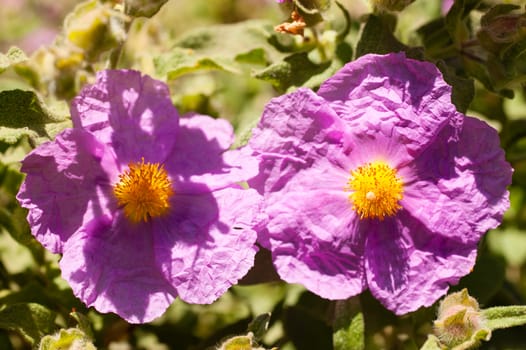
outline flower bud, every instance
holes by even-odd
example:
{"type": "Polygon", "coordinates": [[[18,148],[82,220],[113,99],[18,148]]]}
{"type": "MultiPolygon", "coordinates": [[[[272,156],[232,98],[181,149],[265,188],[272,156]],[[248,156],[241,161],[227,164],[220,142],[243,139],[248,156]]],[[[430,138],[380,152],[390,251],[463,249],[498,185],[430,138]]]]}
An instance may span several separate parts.
{"type": "Polygon", "coordinates": [[[441,303],[438,310],[438,318],[434,323],[435,333],[442,344],[449,348],[459,349],[468,349],[478,344],[482,340],[488,340],[491,336],[491,330],[485,326],[485,321],[481,313],[478,302],[468,294],[467,289],[463,289],[462,291],[448,295],[441,303]]]}
{"type": "Polygon", "coordinates": [[[39,350],[96,350],[96,348],[91,341],[84,332],[77,328],[71,328],[69,329],[61,329],[57,334],[53,335],[48,335],[43,337],[39,346],[39,350]]]}
{"type": "Polygon", "coordinates": [[[109,4],[102,4],[95,0],[91,0],[79,4],[75,9],[65,20],[65,34],[67,39],[73,44],[84,51],[88,59],[95,60],[103,52],[110,50],[125,40],[126,34],[123,28],[123,21],[125,18],[123,14],[112,9],[109,4]]]}

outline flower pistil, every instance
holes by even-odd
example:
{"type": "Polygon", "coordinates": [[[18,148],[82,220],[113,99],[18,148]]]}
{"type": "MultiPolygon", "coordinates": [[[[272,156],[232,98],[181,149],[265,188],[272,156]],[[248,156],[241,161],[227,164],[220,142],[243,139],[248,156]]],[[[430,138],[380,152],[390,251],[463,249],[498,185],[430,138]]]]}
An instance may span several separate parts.
{"type": "Polygon", "coordinates": [[[170,198],[174,193],[171,182],[166,171],[162,165],[158,163],[151,163],[145,162],[143,158],[140,162],[130,163],[128,170],[119,175],[119,182],[114,186],[113,190],[118,202],[119,206],[122,207],[127,218],[136,223],[141,221],[146,222],[151,218],[161,216],[167,212],[170,207],[170,198]]]}
{"type": "Polygon", "coordinates": [[[393,216],[401,207],[399,202],[402,198],[403,188],[403,184],[401,180],[398,176],[396,170],[385,163],[380,161],[375,161],[359,167],[352,171],[346,189],[351,192],[349,198],[353,204],[353,208],[359,215],[361,219],[378,218],[382,220],[387,216],[393,216]]]}

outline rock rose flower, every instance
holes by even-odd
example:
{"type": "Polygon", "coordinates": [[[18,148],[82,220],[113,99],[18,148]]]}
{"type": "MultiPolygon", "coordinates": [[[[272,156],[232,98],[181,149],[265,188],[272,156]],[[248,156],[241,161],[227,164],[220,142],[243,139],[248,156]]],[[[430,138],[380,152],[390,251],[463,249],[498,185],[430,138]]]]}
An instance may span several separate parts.
{"type": "Polygon", "coordinates": [[[101,312],[113,312],[133,323],[147,322],[161,315],[177,295],[188,303],[211,303],[242,277],[253,265],[256,235],[253,229],[262,201],[255,190],[243,190],[237,183],[255,175],[257,171],[257,162],[240,151],[227,151],[233,140],[233,130],[228,122],[200,115],[181,119],[171,103],[167,85],[134,71],[109,70],[98,73],[96,84],[85,87],[72,103],[71,109],[73,128],[64,131],[52,142],[43,143],[23,160],[22,170],[27,176],[17,197],[20,203],[29,210],[28,219],[33,234],[50,252],[62,254],[60,265],[63,277],[68,281],[75,295],[85,303],[101,312]]]}
{"type": "Polygon", "coordinates": [[[275,267],[283,280],[292,283],[300,283],[313,292],[326,299],[345,299],[368,289],[385,306],[397,314],[403,314],[432,304],[473,267],[480,238],[488,230],[498,226],[509,203],[506,187],[511,183],[512,168],[505,160],[496,131],[485,123],[457,112],[451,101],[451,90],[434,64],[406,58],[403,52],[385,55],[366,55],[348,64],[322,85],[317,93],[304,88],[271,100],[266,107],[259,125],[255,128],[249,146],[262,162],[260,172],[249,184],[265,195],[269,225],[260,235],[261,244],[271,250],[275,267]]]}

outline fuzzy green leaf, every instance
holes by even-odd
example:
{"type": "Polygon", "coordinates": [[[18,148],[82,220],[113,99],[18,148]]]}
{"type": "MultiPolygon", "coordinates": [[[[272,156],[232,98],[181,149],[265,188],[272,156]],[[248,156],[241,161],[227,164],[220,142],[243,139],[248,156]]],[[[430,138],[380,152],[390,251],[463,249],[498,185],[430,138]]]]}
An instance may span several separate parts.
{"type": "Polygon", "coordinates": [[[485,326],[491,330],[514,327],[515,326],[526,325],[526,306],[522,305],[515,305],[511,306],[504,306],[494,307],[482,310],[482,315],[486,318],[486,322],[485,326]]]}
{"type": "Polygon", "coordinates": [[[36,344],[43,336],[52,332],[55,328],[54,319],[55,321],[56,314],[48,309],[39,304],[31,303],[22,303],[9,305],[0,310],[0,328],[14,330],[21,334],[26,341],[31,344],[36,344]]]}
{"type": "Polygon", "coordinates": [[[356,49],[356,56],[359,57],[368,53],[386,54],[386,53],[402,51],[407,47],[396,38],[393,33],[396,26],[396,17],[390,14],[383,14],[381,15],[370,15],[366,23],[356,49]]]}
{"type": "Polygon", "coordinates": [[[323,73],[326,69],[330,67],[330,62],[326,62],[318,65],[310,61],[307,53],[297,53],[289,56],[282,61],[278,62],[255,74],[255,77],[262,80],[267,81],[274,85],[279,91],[285,91],[291,87],[295,87],[304,86],[306,82],[314,76],[323,73]]]}
{"type": "Polygon", "coordinates": [[[457,108],[457,110],[465,114],[475,95],[474,80],[466,78],[456,75],[453,69],[452,69],[441,61],[439,61],[437,65],[441,71],[443,75],[446,82],[451,85],[453,89],[451,98],[453,103],[457,108]]]}
{"type": "Polygon", "coordinates": [[[6,70],[13,65],[26,61],[28,59],[24,52],[20,49],[16,47],[12,47],[8,50],[7,54],[0,54],[0,73],[4,72],[6,70]]]}
{"type": "Polygon", "coordinates": [[[58,112],[50,109],[46,105],[34,92],[21,90],[10,90],[0,92],[0,140],[12,144],[19,140],[22,136],[28,136],[37,144],[52,138],[61,130],[70,125],[69,120],[58,112]]]}
{"type": "Polygon", "coordinates": [[[266,22],[253,20],[240,23],[210,26],[189,31],[178,40],[171,51],[154,58],[157,74],[165,76],[170,80],[189,73],[207,70],[221,70],[236,73],[242,72],[244,63],[264,65],[281,55],[267,42],[272,34],[272,25],[266,22]]]}

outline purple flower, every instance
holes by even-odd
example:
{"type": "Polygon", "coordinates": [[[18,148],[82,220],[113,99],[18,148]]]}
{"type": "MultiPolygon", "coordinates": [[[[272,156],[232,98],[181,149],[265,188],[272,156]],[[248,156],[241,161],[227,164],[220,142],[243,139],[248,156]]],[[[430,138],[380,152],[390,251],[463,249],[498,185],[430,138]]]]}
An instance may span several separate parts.
{"type": "Polygon", "coordinates": [[[228,122],[200,115],[180,119],[171,102],[167,85],[135,71],[111,70],[98,73],[96,84],[85,87],[73,101],[71,110],[74,127],[59,134],[54,141],[40,145],[24,159],[22,169],[27,175],[18,195],[19,202],[29,210],[28,219],[34,236],[51,252],[63,254],[60,264],[63,276],[68,281],[76,296],[101,312],[114,312],[132,323],[147,322],[161,315],[177,295],[188,303],[211,303],[242,277],[253,265],[256,235],[253,228],[259,216],[260,196],[253,190],[244,190],[236,184],[257,174],[257,161],[242,151],[227,151],[233,140],[233,130],[228,122]]]}
{"type": "Polygon", "coordinates": [[[403,53],[383,55],[366,55],[348,64],[322,85],[317,93],[304,88],[274,99],[268,104],[249,144],[261,161],[260,174],[248,183],[265,195],[269,225],[260,235],[260,243],[271,250],[275,266],[282,279],[291,283],[300,283],[313,292],[327,299],[346,299],[367,289],[390,310],[403,314],[432,304],[474,266],[479,238],[488,230],[497,227],[509,205],[507,187],[511,181],[512,168],[505,160],[496,131],[481,121],[458,113],[451,101],[451,89],[433,64],[406,58],[403,53]]]}

